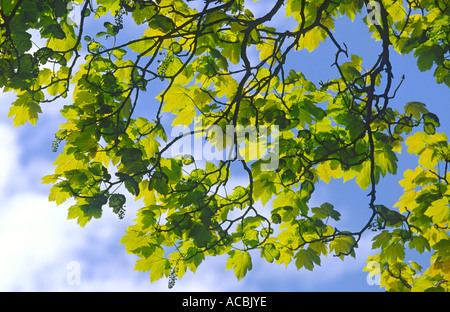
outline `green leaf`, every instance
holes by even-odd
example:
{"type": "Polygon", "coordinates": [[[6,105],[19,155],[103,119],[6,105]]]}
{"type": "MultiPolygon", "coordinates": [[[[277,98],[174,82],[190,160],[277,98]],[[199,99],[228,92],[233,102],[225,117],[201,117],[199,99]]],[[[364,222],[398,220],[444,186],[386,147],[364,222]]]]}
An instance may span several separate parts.
{"type": "Polygon", "coordinates": [[[321,219],[325,219],[329,217],[339,222],[341,214],[338,211],[334,210],[334,206],[328,203],[323,203],[320,207],[312,208],[311,211],[316,215],[314,216],[321,219]]]}
{"type": "Polygon", "coordinates": [[[381,150],[376,150],[375,152],[376,172],[381,174],[384,177],[387,173],[396,174],[398,166],[397,165],[397,159],[398,161],[396,154],[391,150],[387,150],[383,149],[381,150]]]}
{"type": "Polygon", "coordinates": [[[352,254],[350,255],[354,256],[354,248],[356,248],[357,247],[355,238],[353,236],[347,235],[349,236],[345,235],[343,236],[337,237],[331,242],[330,243],[330,251],[334,251],[336,255],[343,259],[345,255],[352,254]]]}
{"type": "Polygon", "coordinates": [[[301,194],[301,198],[306,201],[309,201],[315,189],[314,183],[310,182],[312,181],[305,180],[307,181],[302,182],[301,187],[301,191],[300,189],[301,194]]]}
{"type": "Polygon", "coordinates": [[[431,247],[437,252],[437,256],[438,255],[444,259],[449,259],[450,257],[450,239],[446,238],[448,239],[442,239],[431,247]]]}
{"type": "Polygon", "coordinates": [[[442,64],[442,63],[444,59],[444,53],[441,47],[437,45],[432,45],[434,46],[425,46],[416,50],[415,55],[417,58],[417,63],[419,70],[423,72],[424,71],[432,69],[433,63],[439,64],[437,65],[442,64]]]}
{"type": "MultiPolygon", "coordinates": [[[[64,182],[60,182],[60,183],[53,186],[50,189],[49,198],[48,196],[49,201],[55,201],[56,205],[60,205],[63,203],[69,198],[71,197],[71,193],[64,186],[64,182]]],[[[57,177],[60,177],[58,176],[53,178],[54,181],[56,181],[57,177]]]]}
{"type": "Polygon", "coordinates": [[[241,49],[239,44],[228,44],[223,48],[222,53],[222,55],[226,57],[230,60],[230,62],[234,64],[238,64],[240,60],[241,53],[241,49]]]}
{"type": "Polygon", "coordinates": [[[125,248],[128,253],[137,253],[137,250],[141,249],[143,247],[148,246],[149,242],[149,238],[146,233],[136,229],[139,225],[133,225],[135,226],[131,226],[127,229],[126,233],[121,239],[120,244],[124,244],[125,248]]]}
{"type": "Polygon", "coordinates": [[[145,138],[140,140],[140,143],[143,148],[145,152],[145,158],[149,159],[155,156],[155,155],[159,150],[160,143],[155,139],[151,137],[147,137],[145,138]]]}
{"type": "Polygon", "coordinates": [[[195,109],[193,109],[190,107],[186,107],[177,112],[177,117],[173,120],[172,125],[173,126],[183,125],[186,127],[193,123],[194,119],[195,118],[197,113],[195,109]]]}
{"type": "Polygon", "coordinates": [[[359,186],[364,190],[368,188],[371,184],[371,163],[367,161],[361,166],[361,169],[358,174],[356,178],[356,181],[359,186]]]}
{"type": "Polygon", "coordinates": [[[140,219],[140,224],[142,224],[142,228],[145,229],[146,229],[154,225],[156,221],[155,216],[156,216],[154,212],[150,210],[143,210],[142,212],[141,210],[141,215],[142,219],[140,219]]]}
{"type": "Polygon", "coordinates": [[[249,271],[252,269],[252,263],[250,254],[248,252],[239,250],[233,250],[228,253],[229,255],[226,265],[226,270],[233,269],[234,273],[238,280],[241,280],[247,273],[249,271]]]}
{"type": "Polygon", "coordinates": [[[161,15],[154,15],[148,24],[150,28],[157,29],[164,33],[166,33],[173,30],[175,26],[174,22],[169,18],[165,16],[161,15]]]}
{"type": "Polygon", "coordinates": [[[422,270],[422,266],[421,266],[417,263],[413,261],[409,261],[411,266],[415,271],[420,272],[422,270]]]}
{"type": "Polygon", "coordinates": [[[434,288],[437,282],[437,279],[432,277],[428,275],[421,275],[415,280],[412,289],[411,287],[411,292],[426,292],[434,288]]]}
{"type": "Polygon", "coordinates": [[[18,31],[12,33],[13,43],[14,41],[15,47],[16,47],[19,54],[22,54],[28,51],[32,48],[31,35],[24,31],[18,31]]]}
{"type": "Polygon", "coordinates": [[[103,7],[105,9],[101,11],[105,13],[102,14],[108,13],[106,12],[111,11],[111,14],[115,16],[118,11],[119,13],[120,9],[120,5],[121,1],[119,0],[97,0],[97,3],[98,5],[103,7]]]}
{"type": "Polygon", "coordinates": [[[193,238],[195,244],[199,247],[205,247],[210,243],[212,239],[212,235],[210,231],[206,229],[203,225],[197,224],[191,228],[189,232],[189,236],[193,238]]]}
{"type": "Polygon", "coordinates": [[[426,134],[431,135],[435,134],[436,130],[436,128],[440,126],[440,122],[438,116],[432,113],[428,113],[423,115],[424,125],[424,130],[426,134]]]}
{"type": "Polygon", "coordinates": [[[118,60],[122,60],[123,58],[127,52],[125,49],[124,49],[118,48],[120,49],[114,49],[112,52],[112,53],[118,60]]]}
{"type": "MultiPolygon", "coordinates": [[[[54,36],[51,36],[48,41],[47,46],[47,47],[56,51],[67,51],[72,49],[76,49],[77,39],[77,37],[74,31],[73,27],[70,26],[66,23],[60,23],[63,32],[65,33],[65,37],[63,39],[59,39],[54,36]]],[[[58,37],[62,37],[62,35],[58,30],[57,34],[58,37]]]]}
{"type": "Polygon", "coordinates": [[[328,252],[327,243],[318,241],[314,242],[309,244],[309,248],[310,248],[318,252],[319,256],[322,254],[322,255],[327,256],[328,254],[328,252]]]}
{"type": "Polygon", "coordinates": [[[431,217],[434,223],[440,223],[448,221],[450,218],[450,212],[449,201],[447,197],[445,197],[438,200],[432,202],[431,206],[428,207],[424,214],[429,217],[431,217]]]}
{"type": "Polygon", "coordinates": [[[380,234],[376,235],[372,240],[373,241],[372,248],[373,249],[380,248],[378,247],[384,248],[389,245],[392,235],[388,230],[383,230],[380,234]]]}
{"type": "Polygon", "coordinates": [[[124,184],[126,188],[131,194],[135,196],[139,196],[140,191],[139,184],[134,178],[130,178],[126,180],[125,179],[124,184]]]}
{"type": "Polygon", "coordinates": [[[429,251],[430,250],[430,246],[429,242],[425,237],[421,236],[413,236],[409,244],[410,249],[411,249],[415,248],[419,253],[423,253],[425,250],[429,251]]]}
{"type": "Polygon", "coordinates": [[[321,163],[317,165],[316,170],[318,175],[324,182],[328,184],[330,181],[332,176],[334,178],[339,178],[344,174],[339,166],[332,162],[330,163],[321,163]]]}
{"type": "Polygon", "coordinates": [[[413,135],[408,137],[405,141],[405,143],[408,147],[408,153],[413,154],[419,155],[425,150],[426,146],[426,144],[427,134],[423,132],[418,132],[413,135]]]}
{"type": "Polygon", "coordinates": [[[421,102],[416,101],[412,101],[407,103],[404,108],[405,112],[406,115],[410,115],[417,120],[420,120],[422,114],[424,114],[428,113],[428,109],[427,109],[425,104],[421,102]]]}
{"type": "Polygon", "coordinates": [[[182,171],[181,162],[172,158],[169,160],[161,160],[162,170],[168,179],[169,184],[174,184],[179,182],[181,180],[182,176],[182,171]]]}
{"type": "Polygon", "coordinates": [[[390,263],[395,263],[398,261],[403,261],[403,260],[405,256],[405,249],[403,244],[399,243],[393,243],[386,247],[381,253],[381,255],[387,259],[390,263]]]}
{"type": "Polygon", "coordinates": [[[386,222],[387,225],[391,227],[401,224],[401,223],[407,219],[404,216],[399,213],[395,211],[390,209],[383,205],[375,205],[377,211],[380,215],[386,222]]]}
{"type": "Polygon", "coordinates": [[[156,6],[152,5],[146,5],[138,3],[136,3],[136,7],[132,12],[132,16],[135,21],[137,25],[141,25],[146,20],[148,20],[152,18],[156,13],[156,6]]]}
{"type": "Polygon", "coordinates": [[[142,160],[141,159],[143,154],[141,150],[137,148],[124,148],[122,149],[115,154],[118,156],[122,156],[121,160],[124,165],[128,165],[131,163],[142,160]]]}
{"type": "Polygon", "coordinates": [[[55,39],[59,39],[61,40],[65,38],[67,36],[66,35],[61,26],[62,25],[56,24],[50,24],[43,28],[41,32],[42,37],[45,38],[54,37],[55,39]]]}
{"type": "Polygon", "coordinates": [[[147,258],[140,259],[136,262],[135,269],[137,271],[143,271],[145,272],[150,271],[150,279],[151,283],[152,283],[164,277],[169,275],[170,271],[170,261],[164,258],[164,249],[158,246],[152,246],[150,250],[148,250],[146,254],[147,258]]]}
{"type": "Polygon", "coordinates": [[[261,249],[261,257],[265,258],[269,263],[272,263],[274,260],[278,260],[280,256],[280,252],[279,251],[275,246],[274,244],[270,243],[266,244],[265,243],[261,249]]]}
{"type": "Polygon", "coordinates": [[[102,214],[102,210],[101,208],[91,204],[84,204],[86,205],[81,205],[79,206],[81,210],[82,210],[85,217],[93,217],[97,219],[101,218],[102,214]]]}
{"type": "MultiPolygon", "coordinates": [[[[69,208],[68,213],[68,219],[77,219],[77,224],[78,224],[82,227],[84,227],[92,218],[95,215],[99,216],[99,212],[94,209],[93,211],[89,211],[89,207],[83,207],[83,208],[79,205],[74,205],[69,208]]],[[[101,213],[100,211],[100,215],[101,217],[101,213]]]]}
{"type": "Polygon", "coordinates": [[[18,100],[12,106],[9,111],[8,117],[14,117],[13,124],[15,127],[23,125],[28,122],[33,125],[35,125],[38,119],[38,114],[42,112],[41,108],[39,104],[24,97],[19,96],[18,100]]]}
{"type": "Polygon", "coordinates": [[[271,181],[265,179],[263,180],[258,179],[254,181],[254,188],[253,195],[255,200],[257,200],[261,199],[262,204],[265,205],[272,197],[276,192],[276,188],[274,183],[271,181]]]}
{"type": "Polygon", "coordinates": [[[321,265],[321,261],[318,253],[315,249],[308,248],[307,250],[303,249],[299,250],[295,256],[296,260],[295,262],[297,269],[301,269],[303,267],[308,270],[312,271],[315,265],[315,264],[320,266],[321,265]]]}

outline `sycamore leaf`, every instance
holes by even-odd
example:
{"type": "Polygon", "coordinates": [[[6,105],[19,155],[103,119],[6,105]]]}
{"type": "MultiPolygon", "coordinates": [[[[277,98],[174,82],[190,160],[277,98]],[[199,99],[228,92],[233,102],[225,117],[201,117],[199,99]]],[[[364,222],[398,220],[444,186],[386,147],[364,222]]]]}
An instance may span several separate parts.
{"type": "Polygon", "coordinates": [[[317,241],[309,244],[309,248],[310,248],[318,252],[319,256],[322,255],[327,256],[328,254],[327,244],[317,241]]]}
{"type": "Polygon", "coordinates": [[[384,249],[381,253],[381,255],[387,259],[390,263],[396,263],[397,261],[401,261],[404,259],[405,255],[404,245],[400,243],[392,243],[384,249]]]}
{"type": "Polygon", "coordinates": [[[120,10],[120,5],[121,1],[119,0],[97,0],[97,4],[104,7],[106,10],[106,12],[111,11],[111,14],[114,15],[120,10]]]}
{"type": "Polygon", "coordinates": [[[208,243],[211,242],[212,237],[211,232],[204,227],[204,226],[197,224],[193,226],[192,227],[189,232],[189,236],[193,238],[195,245],[199,247],[203,247],[207,246],[208,243]]]}
{"type": "Polygon", "coordinates": [[[318,176],[326,183],[328,184],[330,182],[331,178],[331,177],[335,179],[339,178],[343,176],[343,172],[340,167],[334,166],[332,166],[332,163],[327,162],[325,163],[320,163],[316,168],[318,176]]]}
{"type": "Polygon", "coordinates": [[[445,197],[440,199],[433,202],[428,208],[425,212],[425,215],[431,217],[434,223],[439,223],[448,221],[450,217],[450,212],[449,201],[447,197],[445,197]]]}
{"type": "Polygon", "coordinates": [[[259,200],[260,199],[264,206],[276,192],[276,188],[274,183],[272,181],[266,180],[259,180],[259,179],[254,181],[254,190],[253,195],[255,200],[259,200]]]}
{"type": "Polygon", "coordinates": [[[428,275],[420,275],[419,277],[415,279],[413,286],[411,289],[411,292],[427,292],[432,290],[435,286],[438,281],[436,278],[428,275]]]}
{"type": "Polygon", "coordinates": [[[252,269],[252,263],[250,254],[248,252],[237,250],[233,250],[228,253],[229,255],[228,260],[227,258],[226,270],[233,269],[234,272],[238,280],[242,279],[246,274],[246,273],[252,269]]]}
{"type": "Polygon", "coordinates": [[[49,201],[56,201],[54,202],[58,205],[60,205],[63,203],[69,198],[72,196],[70,192],[61,187],[57,184],[50,188],[50,192],[49,197],[48,196],[49,201]]]}
{"type": "MultiPolygon", "coordinates": [[[[99,211],[94,208],[95,209],[89,209],[89,207],[83,207],[79,205],[74,205],[69,208],[68,213],[68,219],[77,219],[77,224],[78,224],[82,227],[83,227],[91,220],[93,216],[99,217],[99,211]]],[[[100,214],[101,216],[101,211],[100,214]]]]}
{"type": "Polygon", "coordinates": [[[413,269],[418,272],[420,272],[422,270],[422,266],[421,266],[417,263],[413,261],[410,261],[410,264],[413,269]]]}
{"type": "Polygon", "coordinates": [[[330,243],[330,251],[334,251],[336,255],[340,257],[342,260],[345,255],[350,254],[353,256],[354,250],[357,246],[356,245],[356,241],[354,237],[345,235],[346,236],[341,236],[336,238],[331,242],[330,243]]]}
{"type": "Polygon", "coordinates": [[[430,250],[430,246],[429,242],[425,237],[421,236],[413,236],[410,242],[409,241],[409,246],[411,249],[415,248],[419,253],[423,253],[426,250],[430,250]]]}
{"type": "Polygon", "coordinates": [[[367,161],[363,163],[363,164],[360,171],[356,177],[356,181],[359,186],[363,189],[365,190],[366,189],[370,186],[371,182],[371,163],[367,161]]]}
{"type": "Polygon", "coordinates": [[[150,280],[153,284],[153,282],[160,279],[165,276],[168,276],[170,272],[170,264],[169,260],[164,258],[164,249],[158,246],[151,246],[147,253],[145,258],[140,259],[136,262],[135,269],[137,271],[150,271],[150,280]]]}
{"type": "Polygon", "coordinates": [[[65,32],[63,30],[59,24],[51,24],[47,26],[43,28],[43,29],[41,32],[42,37],[47,38],[48,38],[51,36],[57,39],[63,40],[66,36],[65,32]]]}
{"type": "Polygon", "coordinates": [[[312,208],[311,210],[317,218],[324,219],[330,217],[335,220],[339,222],[341,214],[338,211],[334,210],[334,206],[328,203],[323,203],[320,207],[312,208]]]}
{"type": "Polygon", "coordinates": [[[372,249],[375,249],[380,247],[385,248],[390,242],[392,235],[388,230],[384,230],[379,234],[375,236],[372,240],[373,244],[372,245],[372,249]]]}
{"type": "Polygon", "coordinates": [[[320,42],[320,41],[324,41],[326,37],[326,33],[320,28],[319,27],[315,27],[304,34],[300,39],[298,48],[301,49],[307,49],[310,53],[314,50],[319,46],[320,42]]]}
{"type": "Polygon", "coordinates": [[[239,44],[228,44],[223,48],[222,52],[223,56],[227,57],[230,61],[230,62],[234,64],[238,64],[240,60],[241,53],[241,49],[239,44]]]}
{"type": "Polygon", "coordinates": [[[405,109],[405,113],[406,115],[410,115],[414,118],[418,120],[419,120],[422,114],[424,114],[428,113],[428,109],[427,109],[425,104],[421,102],[417,101],[411,101],[406,104],[404,108],[405,109]]]}
{"type": "Polygon", "coordinates": [[[443,50],[440,46],[434,45],[430,47],[425,46],[424,48],[416,50],[415,55],[417,58],[417,64],[420,71],[426,71],[431,69],[433,65],[433,63],[440,64],[441,64],[444,58],[444,52],[443,50]]]}
{"type": "Polygon", "coordinates": [[[450,269],[450,260],[448,260],[450,257],[450,239],[446,237],[444,238],[443,238],[438,242],[432,246],[433,250],[435,250],[439,256],[440,256],[444,259],[448,259],[446,260],[447,268],[447,275],[448,273],[448,269],[450,269]]]}
{"type": "Polygon", "coordinates": [[[274,244],[270,243],[263,245],[262,249],[261,250],[261,256],[265,258],[269,263],[271,263],[275,260],[278,260],[280,256],[280,252],[276,248],[274,244]]]}
{"type": "Polygon", "coordinates": [[[137,224],[129,227],[126,232],[127,232],[125,236],[122,237],[120,243],[124,244],[125,248],[128,253],[133,253],[134,251],[139,249],[145,246],[148,246],[149,242],[149,238],[146,234],[146,233],[140,230],[140,226],[141,225],[137,224]]]}
{"type": "Polygon", "coordinates": [[[164,99],[166,103],[163,107],[162,112],[175,112],[185,107],[190,103],[191,105],[193,100],[189,93],[189,90],[185,88],[180,85],[175,84],[165,93],[164,99]]]}
{"type": "Polygon", "coordinates": [[[426,146],[426,141],[428,137],[428,135],[423,132],[418,132],[413,135],[408,137],[405,141],[405,143],[408,147],[408,153],[413,154],[419,155],[422,153],[426,146]]]}
{"type": "Polygon", "coordinates": [[[436,130],[436,128],[440,126],[440,122],[438,116],[432,113],[427,113],[423,115],[424,125],[424,129],[425,133],[431,135],[435,134],[436,130]]]}
{"type": "Polygon", "coordinates": [[[295,256],[296,260],[295,262],[297,269],[301,269],[303,267],[308,270],[312,271],[314,267],[315,264],[320,266],[321,262],[320,258],[317,251],[313,249],[309,248],[307,249],[301,249],[295,256]]]}
{"type": "Polygon", "coordinates": [[[61,29],[57,31],[56,36],[54,31],[53,35],[48,41],[47,47],[56,51],[67,51],[71,49],[76,48],[77,41],[77,37],[74,32],[73,28],[65,22],[61,24],[61,29]],[[64,36],[62,35],[62,31],[66,35],[64,36]]]}
{"type": "Polygon", "coordinates": [[[23,125],[28,122],[33,125],[35,125],[38,119],[38,114],[42,112],[41,107],[36,102],[30,101],[24,101],[26,100],[20,101],[19,100],[10,108],[9,112],[8,117],[14,117],[13,124],[15,127],[23,125]]]}
{"type": "Polygon", "coordinates": [[[383,205],[375,205],[376,209],[378,213],[385,221],[387,225],[392,227],[400,224],[407,219],[402,215],[396,211],[390,209],[383,205]]]}
{"type": "Polygon", "coordinates": [[[177,116],[174,120],[173,119],[172,126],[184,125],[184,127],[187,127],[194,122],[194,118],[196,117],[196,110],[191,107],[187,107],[178,112],[177,111],[177,116]]]}

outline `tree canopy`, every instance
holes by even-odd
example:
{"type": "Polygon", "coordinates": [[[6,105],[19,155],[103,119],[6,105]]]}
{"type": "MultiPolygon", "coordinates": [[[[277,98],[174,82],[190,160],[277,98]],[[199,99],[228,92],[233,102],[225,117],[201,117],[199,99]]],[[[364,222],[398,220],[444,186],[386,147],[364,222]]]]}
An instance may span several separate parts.
{"type": "Polygon", "coordinates": [[[144,205],[122,238],[126,251],[139,257],[135,270],[149,271],[152,282],[165,277],[170,279],[170,286],[188,270],[193,271],[209,256],[228,255],[226,269],[232,269],[239,280],[252,268],[252,257],[258,255],[269,262],[311,270],[320,265],[322,256],[354,257],[361,239],[369,230],[376,232],[366,269],[381,276],[381,286],[388,291],[448,291],[450,278],[450,239],[448,234],[450,217],[450,150],[447,136],[439,131],[439,117],[420,101],[405,102],[403,110],[394,109],[392,103],[405,77],[394,77],[390,55],[394,51],[402,55],[413,54],[419,71],[432,71],[437,84],[450,85],[450,0],[356,0],[260,0],[263,12],[252,11],[247,0],[193,0],[0,0],[0,89],[17,94],[9,112],[15,126],[38,123],[41,107],[62,99],[65,104],[60,114],[66,119],[55,135],[53,149],[57,154],[54,173],[43,178],[43,183],[51,184],[49,200],[61,204],[70,198],[76,202],[68,210],[68,216],[82,226],[108,212],[124,217],[128,194],[142,201],[144,205]],[[358,231],[342,230],[339,224],[341,213],[327,202],[312,208],[310,202],[318,182],[328,183],[333,179],[354,180],[360,188],[368,192],[367,205],[370,215],[358,231]],[[373,63],[368,62],[341,42],[334,30],[335,22],[342,18],[363,19],[370,34],[379,45],[373,63]],[[329,72],[323,74],[325,81],[314,81],[288,65],[304,50],[312,54],[325,41],[331,42],[335,49],[329,72]],[[401,184],[405,191],[394,207],[388,207],[377,196],[377,188],[387,174],[405,174],[401,184]],[[398,156],[403,149],[418,157],[418,167],[398,173],[398,156]],[[408,250],[431,253],[429,267],[423,268],[405,255],[408,250]],[[247,185],[229,185],[229,178],[239,173],[247,177],[247,185]],[[181,144],[184,151],[174,153],[181,144]],[[380,264],[374,272],[373,263],[380,264]],[[282,19],[287,23],[273,23],[282,19]]]}

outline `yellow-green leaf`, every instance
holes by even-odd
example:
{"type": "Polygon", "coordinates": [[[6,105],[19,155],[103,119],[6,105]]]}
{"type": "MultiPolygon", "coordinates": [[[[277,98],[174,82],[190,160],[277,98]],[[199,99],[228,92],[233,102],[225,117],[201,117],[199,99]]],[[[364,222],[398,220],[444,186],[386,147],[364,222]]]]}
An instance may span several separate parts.
{"type": "Polygon", "coordinates": [[[238,250],[234,250],[230,252],[229,253],[229,257],[227,260],[226,266],[226,270],[233,269],[234,272],[238,280],[242,279],[246,274],[246,273],[252,269],[252,263],[250,254],[247,252],[238,250]]]}
{"type": "Polygon", "coordinates": [[[430,216],[435,224],[440,223],[448,221],[450,218],[450,212],[449,201],[447,197],[443,197],[443,198],[437,200],[432,203],[430,207],[425,211],[425,215],[430,216]]]}

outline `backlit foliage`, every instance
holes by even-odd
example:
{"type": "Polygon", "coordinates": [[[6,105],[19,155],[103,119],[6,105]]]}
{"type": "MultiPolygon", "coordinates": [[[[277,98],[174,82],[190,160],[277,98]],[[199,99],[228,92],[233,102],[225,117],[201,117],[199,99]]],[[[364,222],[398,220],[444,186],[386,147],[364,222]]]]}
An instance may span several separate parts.
{"type": "MultiPolygon", "coordinates": [[[[241,280],[251,268],[255,249],[266,261],[311,270],[321,263],[321,256],[354,256],[361,238],[368,231],[376,231],[373,246],[377,253],[367,260],[379,263],[382,284],[387,291],[448,291],[450,276],[449,202],[450,198],[449,143],[446,135],[439,132],[440,119],[419,101],[404,103],[404,110],[396,111],[391,104],[404,79],[393,76],[390,53],[413,54],[421,71],[432,70],[437,84],[450,85],[450,0],[380,1],[276,0],[251,3],[241,0],[194,1],[184,0],[76,0],[70,5],[68,0],[0,0],[0,88],[17,94],[9,113],[15,126],[37,123],[42,106],[59,99],[66,103],[60,113],[65,119],[53,143],[53,149],[58,152],[54,173],[42,179],[51,185],[49,199],[60,205],[70,198],[77,202],[69,208],[68,217],[83,226],[106,213],[114,213],[123,218],[128,194],[142,200],[143,206],[121,240],[127,252],[137,255],[136,270],[149,271],[151,282],[170,276],[170,287],[189,270],[194,272],[207,256],[229,255],[226,266],[241,280]],[[236,157],[219,161],[198,161],[191,155],[171,155],[171,148],[182,136],[170,137],[170,118],[172,126],[185,126],[193,138],[204,134],[194,130],[194,117],[201,117],[204,127],[216,125],[223,129],[229,126],[278,126],[278,146],[268,145],[280,162],[273,170],[261,170],[267,160],[236,157]],[[343,230],[339,225],[341,215],[330,202],[312,208],[309,202],[319,180],[328,183],[333,179],[354,180],[358,186],[368,192],[367,207],[371,214],[358,231],[343,230]],[[370,33],[379,44],[376,61],[371,65],[340,42],[334,30],[335,21],[345,18],[364,19],[370,33]],[[303,50],[312,53],[326,40],[334,44],[335,54],[330,71],[335,78],[317,83],[287,65],[303,50]],[[405,174],[401,184],[405,191],[395,207],[387,207],[377,196],[377,186],[387,174],[405,174]],[[418,168],[398,173],[398,156],[403,147],[407,152],[418,156],[418,168]],[[423,268],[405,256],[410,249],[431,254],[429,267],[423,268]],[[249,183],[230,187],[229,178],[243,171],[249,183]],[[78,19],[74,20],[71,8],[79,8],[78,19]],[[285,26],[273,26],[281,19],[286,19],[285,26]],[[258,6],[266,9],[261,13],[251,12],[258,6]],[[262,204],[271,209],[257,209],[262,204]]],[[[235,136],[226,142],[236,150],[249,139],[241,141],[235,136]]],[[[210,135],[206,140],[217,146],[221,141],[210,135]]]]}

